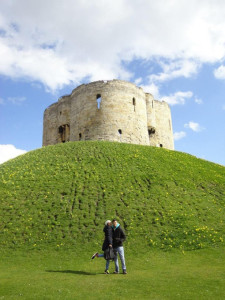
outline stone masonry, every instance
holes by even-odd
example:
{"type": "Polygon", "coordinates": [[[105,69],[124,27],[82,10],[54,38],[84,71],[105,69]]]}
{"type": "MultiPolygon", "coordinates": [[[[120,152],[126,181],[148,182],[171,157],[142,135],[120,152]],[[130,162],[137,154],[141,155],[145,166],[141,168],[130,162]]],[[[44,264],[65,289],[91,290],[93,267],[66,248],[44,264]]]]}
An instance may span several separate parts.
{"type": "Polygon", "coordinates": [[[174,148],[172,125],[171,115],[169,105],[165,102],[155,100],[151,94],[144,92],[142,88],[136,86],[132,83],[119,80],[113,80],[109,81],[99,81],[81,85],[74,89],[71,94],[61,97],[58,101],[47,108],[44,113],[43,140],[43,146],[51,145],[69,141],[92,140],[103,140],[154,146],[162,147],[173,150],[174,148]]]}

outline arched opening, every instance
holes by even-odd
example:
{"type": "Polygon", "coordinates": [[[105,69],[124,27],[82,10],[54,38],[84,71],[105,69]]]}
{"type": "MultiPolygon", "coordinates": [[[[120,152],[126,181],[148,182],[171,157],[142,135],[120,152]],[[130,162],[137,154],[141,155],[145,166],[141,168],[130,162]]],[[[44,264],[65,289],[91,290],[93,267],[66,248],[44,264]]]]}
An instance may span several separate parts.
{"type": "Polygon", "coordinates": [[[64,143],[68,141],[69,141],[70,137],[70,128],[69,124],[63,124],[65,125],[61,125],[58,129],[58,139],[59,143],[64,143]]]}
{"type": "Polygon", "coordinates": [[[156,131],[154,127],[148,127],[148,132],[149,138],[154,136],[155,132],[156,131]]]}
{"type": "Polygon", "coordinates": [[[122,130],[120,129],[118,129],[118,134],[120,143],[122,140],[122,130]]]}
{"type": "Polygon", "coordinates": [[[155,129],[154,128],[150,128],[149,130],[148,128],[148,132],[149,136],[151,136],[155,134],[155,129]]]}
{"type": "Polygon", "coordinates": [[[148,130],[149,142],[151,146],[153,142],[154,145],[154,141],[156,129],[155,128],[150,126],[149,128],[148,126],[148,130]]]}

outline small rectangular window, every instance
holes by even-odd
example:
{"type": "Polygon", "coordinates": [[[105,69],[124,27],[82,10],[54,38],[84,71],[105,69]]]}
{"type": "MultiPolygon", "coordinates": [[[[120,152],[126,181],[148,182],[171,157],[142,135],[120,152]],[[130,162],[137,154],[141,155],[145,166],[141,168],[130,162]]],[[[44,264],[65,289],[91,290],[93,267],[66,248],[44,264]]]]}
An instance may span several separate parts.
{"type": "Polygon", "coordinates": [[[133,101],[134,111],[135,113],[136,100],[133,96],[133,100],[131,101],[133,101]]]}
{"type": "Polygon", "coordinates": [[[102,100],[101,95],[102,94],[97,94],[96,97],[97,104],[97,108],[100,109],[100,105],[102,100]]]}

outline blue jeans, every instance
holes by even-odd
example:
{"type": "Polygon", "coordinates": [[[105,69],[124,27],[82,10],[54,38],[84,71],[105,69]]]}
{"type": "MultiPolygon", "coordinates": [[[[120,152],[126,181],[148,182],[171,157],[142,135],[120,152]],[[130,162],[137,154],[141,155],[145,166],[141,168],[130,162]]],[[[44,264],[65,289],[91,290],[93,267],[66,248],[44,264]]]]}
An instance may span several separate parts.
{"type": "Polygon", "coordinates": [[[124,249],[123,246],[119,246],[121,247],[114,248],[115,251],[117,255],[116,256],[114,259],[115,267],[116,272],[119,272],[118,254],[119,254],[122,266],[122,269],[125,270],[126,270],[125,259],[124,253],[124,249]]]}
{"type": "MultiPolygon", "coordinates": [[[[106,260],[106,268],[104,269],[108,270],[110,262],[110,260],[106,260]]],[[[104,257],[104,254],[98,254],[98,257],[104,257]]]]}

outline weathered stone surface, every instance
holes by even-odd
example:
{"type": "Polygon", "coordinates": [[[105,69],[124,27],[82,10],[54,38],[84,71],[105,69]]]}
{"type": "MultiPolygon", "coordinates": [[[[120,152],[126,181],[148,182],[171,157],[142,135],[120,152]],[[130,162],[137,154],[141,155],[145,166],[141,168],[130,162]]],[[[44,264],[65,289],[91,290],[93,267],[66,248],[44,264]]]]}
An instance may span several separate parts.
{"type": "Polygon", "coordinates": [[[164,147],[168,149],[174,149],[171,114],[170,109],[167,103],[155,100],[151,94],[146,93],[140,88],[129,82],[118,80],[110,81],[99,81],[81,85],[72,91],[71,95],[63,96],[55,103],[46,109],[44,115],[43,138],[43,146],[69,141],[90,140],[104,140],[164,147]]]}

